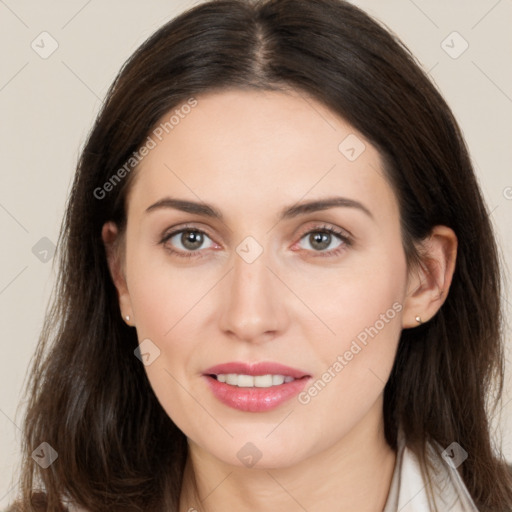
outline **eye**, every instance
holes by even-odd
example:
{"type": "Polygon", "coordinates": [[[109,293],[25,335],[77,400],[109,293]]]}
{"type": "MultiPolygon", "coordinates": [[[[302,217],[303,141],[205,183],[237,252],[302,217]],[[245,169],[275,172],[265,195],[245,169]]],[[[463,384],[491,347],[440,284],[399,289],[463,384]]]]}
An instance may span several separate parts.
{"type": "Polygon", "coordinates": [[[335,256],[342,252],[345,248],[350,246],[352,242],[350,237],[345,232],[329,226],[321,226],[308,231],[301,237],[301,241],[305,240],[310,249],[306,246],[305,248],[314,252],[320,253],[319,256],[335,256]],[[325,250],[329,248],[330,246],[330,250],[325,250]]]}
{"type": "Polygon", "coordinates": [[[201,257],[200,251],[203,249],[208,249],[215,245],[208,235],[203,231],[196,228],[188,227],[168,233],[162,239],[160,243],[164,245],[170,252],[183,257],[201,257]],[[204,244],[206,240],[210,240],[210,244],[204,247],[204,244]]]}

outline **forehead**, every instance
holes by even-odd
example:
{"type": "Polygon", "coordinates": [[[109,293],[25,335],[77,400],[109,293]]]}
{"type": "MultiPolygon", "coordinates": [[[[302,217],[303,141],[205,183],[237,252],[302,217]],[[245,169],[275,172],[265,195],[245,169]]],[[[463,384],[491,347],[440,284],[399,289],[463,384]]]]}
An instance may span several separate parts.
{"type": "Polygon", "coordinates": [[[194,106],[190,108],[178,105],[163,117],[150,135],[154,146],[138,166],[137,177],[130,195],[129,208],[143,209],[166,194],[218,204],[223,210],[267,206],[278,210],[284,203],[336,194],[389,209],[397,208],[394,194],[384,176],[380,154],[362,135],[343,119],[315,100],[301,93],[234,89],[205,94],[196,97],[194,106]]]}

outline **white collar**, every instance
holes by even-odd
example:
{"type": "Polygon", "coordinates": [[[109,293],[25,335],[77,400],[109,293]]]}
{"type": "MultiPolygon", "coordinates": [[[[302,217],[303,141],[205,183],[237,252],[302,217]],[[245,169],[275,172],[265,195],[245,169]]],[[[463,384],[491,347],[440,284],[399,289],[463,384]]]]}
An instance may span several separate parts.
{"type": "MultiPolygon", "coordinates": [[[[400,428],[398,435],[397,457],[389,493],[383,512],[431,512],[427,496],[426,482],[421,473],[419,461],[414,452],[406,446],[404,434],[400,428]]],[[[479,512],[472,499],[458,471],[441,455],[443,449],[436,442],[436,447],[430,444],[427,445],[427,452],[436,469],[432,484],[435,502],[440,511],[461,512],[479,512]]]]}

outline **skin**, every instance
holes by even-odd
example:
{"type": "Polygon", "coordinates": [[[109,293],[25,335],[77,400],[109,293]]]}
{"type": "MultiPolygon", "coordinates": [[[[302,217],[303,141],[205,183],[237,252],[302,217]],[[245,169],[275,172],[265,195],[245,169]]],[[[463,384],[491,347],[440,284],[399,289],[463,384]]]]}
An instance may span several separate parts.
{"type": "Polygon", "coordinates": [[[424,267],[409,268],[401,242],[400,221],[396,195],[384,177],[379,153],[360,133],[317,101],[295,92],[265,92],[233,89],[197,96],[198,105],[142,160],[128,198],[126,234],[121,238],[114,223],[105,223],[102,234],[122,313],[136,329],[139,341],[149,338],[161,353],[145,370],[162,407],[189,439],[189,452],[179,511],[200,510],[381,511],[386,501],[397,456],[384,439],[383,390],[393,365],[401,330],[417,326],[416,316],[427,322],[438,310],[446,296],[454,269],[457,240],[451,229],[438,225],[422,244],[424,267]],[[272,411],[260,413],[236,411],[219,402],[207,387],[201,374],[210,366],[229,361],[274,361],[303,370],[317,380],[348,350],[356,336],[373,324],[395,304],[400,309],[322,390],[305,405],[294,397],[272,411]],[[289,205],[337,195],[362,203],[372,216],[355,207],[336,207],[279,221],[279,212],[289,205]],[[223,213],[223,221],[167,208],[144,211],[166,196],[212,204],[223,213]],[[182,252],[194,252],[178,234],[164,244],[159,243],[164,234],[184,226],[208,233],[198,245],[202,257],[183,258],[170,253],[166,246],[182,252]],[[353,244],[347,245],[332,234],[323,249],[312,236],[326,225],[353,234],[353,244]],[[337,147],[351,133],[366,145],[361,155],[351,162],[337,147]],[[248,235],[254,238],[264,251],[250,264],[235,251],[248,235]],[[261,458],[251,469],[243,464],[236,453],[249,441],[261,452],[261,458]],[[341,247],[339,255],[325,254],[341,247]]]}

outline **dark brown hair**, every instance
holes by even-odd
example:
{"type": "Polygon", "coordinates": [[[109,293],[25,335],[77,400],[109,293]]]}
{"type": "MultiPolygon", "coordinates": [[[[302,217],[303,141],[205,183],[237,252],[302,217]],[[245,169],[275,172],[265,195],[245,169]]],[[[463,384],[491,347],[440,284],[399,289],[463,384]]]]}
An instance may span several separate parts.
{"type": "Polygon", "coordinates": [[[499,260],[493,232],[461,132],[447,104],[403,44],[381,25],[355,6],[340,0],[224,0],[207,2],[187,11],[158,30],[127,61],[113,83],[81,155],[58,242],[59,270],[54,300],[48,312],[28,383],[29,402],[26,416],[20,510],[64,510],[59,498],[66,495],[91,511],[177,511],[187,447],[185,436],[172,422],[155,397],[142,366],[133,353],[137,345],[136,332],[122,322],[115,288],[108,267],[100,230],[106,221],[114,220],[124,229],[126,196],[137,170],[133,170],[100,199],[97,191],[128,161],[163,115],[200,93],[235,87],[274,90],[290,88],[313,97],[348,121],[377,147],[386,163],[386,175],[399,200],[404,247],[410,263],[418,259],[414,243],[426,238],[436,224],[452,227],[458,238],[458,253],[452,285],[445,303],[433,319],[422,326],[402,332],[395,363],[384,391],[385,435],[390,447],[397,448],[397,429],[401,423],[408,444],[429,472],[425,444],[435,440],[444,448],[456,440],[470,455],[458,470],[480,511],[512,510],[512,481],[500,451],[491,444],[490,419],[501,397],[504,369],[499,260]],[[43,471],[29,455],[44,440],[58,451],[58,460],[43,471]]]}

